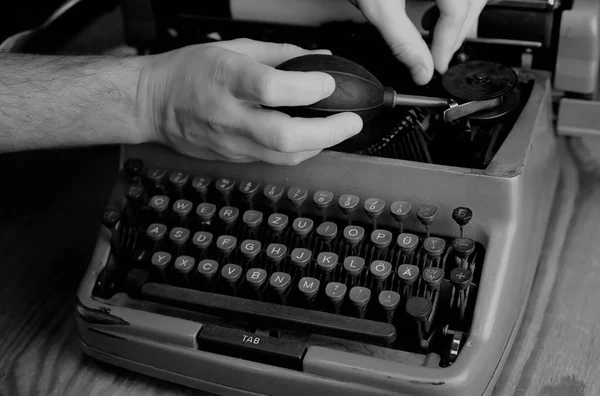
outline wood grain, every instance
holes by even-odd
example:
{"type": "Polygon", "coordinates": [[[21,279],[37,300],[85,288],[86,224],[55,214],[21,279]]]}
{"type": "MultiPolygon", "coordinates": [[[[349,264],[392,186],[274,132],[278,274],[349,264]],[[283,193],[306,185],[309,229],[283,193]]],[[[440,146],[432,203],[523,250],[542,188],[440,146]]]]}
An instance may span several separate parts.
{"type": "Polygon", "coordinates": [[[600,290],[597,286],[600,280],[600,144],[584,144],[577,139],[572,147],[579,175],[570,175],[578,178],[579,189],[575,201],[575,211],[567,230],[561,253],[554,252],[555,257],[549,254],[553,244],[561,243],[560,234],[548,240],[545,258],[540,265],[524,321],[503,373],[498,382],[494,394],[520,396],[528,395],[551,396],[583,396],[600,394],[600,330],[598,305],[600,301],[600,290]]]}

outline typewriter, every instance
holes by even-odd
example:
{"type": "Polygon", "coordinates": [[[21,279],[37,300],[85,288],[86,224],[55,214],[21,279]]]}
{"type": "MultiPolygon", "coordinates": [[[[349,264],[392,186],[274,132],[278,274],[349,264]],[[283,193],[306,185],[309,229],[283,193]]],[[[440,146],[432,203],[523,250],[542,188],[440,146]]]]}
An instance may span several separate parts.
{"type": "MultiPolygon", "coordinates": [[[[598,8],[593,1],[506,1],[489,2],[476,26],[452,61],[451,71],[475,61],[494,62],[514,71],[514,80],[501,105],[469,115],[455,123],[445,123],[435,109],[415,107],[399,108],[371,119],[360,134],[296,166],[275,166],[262,163],[239,164],[191,159],[157,145],[122,146],[119,176],[103,219],[98,219],[99,235],[91,263],[78,291],[77,320],[83,351],[102,361],[211,393],[233,395],[479,395],[492,393],[519,328],[540,257],[561,170],[563,138],[557,134],[554,119],[559,97],[574,103],[594,97],[597,84],[598,8]]],[[[445,89],[439,75],[426,87],[415,87],[377,33],[347,1],[232,0],[227,2],[124,2],[127,40],[142,53],[160,52],[189,44],[245,37],[274,42],[291,42],[307,48],[327,48],[364,66],[386,84],[402,92],[436,97],[445,89]]],[[[437,11],[432,1],[406,2],[412,20],[428,38],[437,11]]]]}

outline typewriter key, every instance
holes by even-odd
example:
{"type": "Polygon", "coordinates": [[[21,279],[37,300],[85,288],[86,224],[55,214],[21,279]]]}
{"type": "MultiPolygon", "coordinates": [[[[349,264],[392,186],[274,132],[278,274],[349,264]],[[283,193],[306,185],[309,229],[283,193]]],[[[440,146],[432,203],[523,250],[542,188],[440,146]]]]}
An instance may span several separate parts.
{"type": "Polygon", "coordinates": [[[378,299],[380,306],[386,314],[386,318],[388,323],[392,323],[394,318],[395,311],[400,301],[400,295],[396,292],[388,290],[383,290],[379,295],[378,299]]]}
{"type": "Polygon", "coordinates": [[[242,181],[239,185],[239,190],[242,194],[245,200],[252,209],[252,204],[254,197],[258,191],[259,185],[258,183],[250,181],[242,181]]]}
{"type": "Polygon", "coordinates": [[[408,217],[411,211],[412,207],[411,203],[404,201],[396,201],[391,204],[390,208],[391,216],[395,219],[399,226],[399,231],[401,235],[403,232],[403,223],[408,217]]]}
{"type": "Polygon", "coordinates": [[[335,314],[340,314],[342,302],[347,292],[347,288],[345,284],[337,282],[331,282],[326,285],[325,293],[329,300],[332,306],[335,314]]]}
{"type": "Polygon", "coordinates": [[[126,160],[123,166],[123,172],[129,182],[138,182],[144,167],[143,161],[139,159],[132,158],[127,160],[126,160]]]}
{"type": "Polygon", "coordinates": [[[261,241],[248,239],[243,241],[240,247],[240,250],[243,256],[250,260],[254,259],[261,251],[261,241]]]}
{"type": "Polygon", "coordinates": [[[460,259],[466,259],[474,252],[475,248],[475,242],[469,238],[460,237],[453,240],[453,250],[455,255],[460,259]]]}
{"type": "Polygon", "coordinates": [[[288,189],[287,198],[291,201],[293,206],[299,215],[302,206],[306,200],[308,196],[308,189],[301,187],[292,187],[288,189]]]}
{"type": "Polygon", "coordinates": [[[265,283],[267,277],[267,273],[264,269],[258,268],[250,268],[246,273],[246,282],[258,293],[257,296],[261,301],[262,297],[262,293],[260,293],[262,288],[265,283]]]}
{"type": "Polygon", "coordinates": [[[274,272],[271,276],[269,283],[270,287],[274,290],[279,297],[280,302],[285,305],[287,305],[287,292],[291,283],[291,278],[289,274],[282,272],[274,272]]]}
{"type": "Polygon", "coordinates": [[[283,187],[272,184],[269,184],[264,188],[263,193],[268,202],[270,207],[275,211],[277,207],[277,204],[283,195],[284,189],[283,187]]]}
{"type": "Polygon", "coordinates": [[[343,214],[347,217],[349,223],[350,223],[352,214],[357,208],[360,200],[358,196],[350,194],[343,194],[338,201],[338,205],[343,214]]]}
{"type": "Polygon", "coordinates": [[[356,309],[358,314],[358,318],[364,319],[371,296],[371,290],[365,287],[355,286],[350,290],[349,297],[350,300],[356,309]]]}
{"type": "Polygon", "coordinates": [[[167,174],[167,170],[162,168],[152,168],[147,171],[146,176],[153,188],[160,191],[164,193],[161,189],[162,184],[167,174]]]}

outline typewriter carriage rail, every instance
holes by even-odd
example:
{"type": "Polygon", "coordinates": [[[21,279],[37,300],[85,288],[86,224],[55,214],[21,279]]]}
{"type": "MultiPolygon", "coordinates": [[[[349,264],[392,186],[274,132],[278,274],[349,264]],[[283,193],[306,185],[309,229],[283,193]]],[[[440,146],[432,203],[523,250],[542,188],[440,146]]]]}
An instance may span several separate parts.
{"type": "MultiPolygon", "coordinates": [[[[469,206],[475,216],[466,228],[467,235],[484,244],[486,253],[471,331],[457,360],[447,368],[430,368],[311,345],[303,359],[303,371],[288,370],[197,350],[194,335],[200,328],[200,323],[97,301],[90,296],[95,280],[109,256],[108,236],[104,229],[100,234],[92,263],[79,291],[78,324],[84,349],[92,356],[152,375],[208,390],[239,394],[250,392],[270,394],[286,389],[287,394],[315,393],[372,394],[460,394],[489,392],[489,379],[497,376],[514,338],[523,313],[542,245],[542,237],[547,224],[560,171],[561,146],[554,136],[549,78],[545,72],[528,72],[535,76],[536,82],[528,102],[511,132],[486,170],[468,169],[360,156],[345,153],[325,152],[298,166],[281,169],[262,164],[225,164],[206,161],[195,161],[178,155],[162,147],[145,145],[124,148],[123,159],[139,158],[152,165],[236,179],[249,178],[261,184],[274,183],[301,185],[313,192],[324,187],[338,194],[355,193],[363,199],[376,196],[388,202],[403,199],[417,204],[428,203],[439,205],[441,214],[431,231],[439,235],[456,235],[457,227],[449,215],[455,206],[469,206]],[[108,316],[115,324],[101,324],[108,316]],[[104,318],[94,324],[95,314],[104,318]],[[428,191],[426,198],[416,192],[428,191]]],[[[419,229],[415,219],[407,228],[419,229]]],[[[120,199],[122,194],[115,193],[113,198],[120,199]]]]}

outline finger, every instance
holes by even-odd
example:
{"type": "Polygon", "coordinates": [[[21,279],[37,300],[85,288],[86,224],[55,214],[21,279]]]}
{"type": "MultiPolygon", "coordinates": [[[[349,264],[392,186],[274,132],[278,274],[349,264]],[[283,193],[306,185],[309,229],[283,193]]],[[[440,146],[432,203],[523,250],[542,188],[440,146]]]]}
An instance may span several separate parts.
{"type": "Polygon", "coordinates": [[[244,123],[243,130],[247,131],[247,138],[269,149],[284,153],[296,153],[306,151],[321,150],[338,144],[360,132],[363,125],[362,120],[356,113],[338,113],[325,118],[293,118],[281,112],[263,109],[248,109],[247,115],[242,119],[244,123]]]}
{"type": "Polygon", "coordinates": [[[387,7],[379,12],[369,12],[369,10],[363,10],[370,21],[379,31],[384,39],[388,44],[396,58],[408,67],[415,82],[421,85],[426,84],[432,78],[433,72],[433,61],[427,45],[420,34],[407,15],[402,1],[390,1],[386,3],[387,7]]]}
{"type": "Polygon", "coordinates": [[[232,150],[241,154],[235,155],[226,152],[220,154],[226,158],[242,158],[242,160],[235,162],[242,162],[259,161],[277,165],[282,165],[293,166],[302,162],[319,154],[322,150],[314,150],[295,153],[284,153],[269,149],[257,143],[243,137],[235,136],[230,139],[226,145],[226,150],[232,150]]]}
{"type": "Polygon", "coordinates": [[[443,74],[446,71],[449,63],[455,51],[455,44],[458,39],[466,19],[468,4],[466,0],[438,0],[438,7],[440,11],[440,16],[436,25],[431,50],[436,70],[443,74]]]}
{"type": "Polygon", "coordinates": [[[458,38],[454,46],[454,51],[458,50],[458,49],[462,44],[467,36],[474,27],[482,11],[486,4],[486,0],[477,0],[469,3],[469,7],[466,18],[458,38]]]}
{"type": "Polygon", "coordinates": [[[231,61],[225,80],[232,95],[241,100],[272,107],[285,106],[302,106],[312,104],[331,95],[335,89],[335,80],[329,74],[320,72],[300,72],[284,71],[265,65],[245,56],[237,57],[231,61]]]}
{"type": "Polygon", "coordinates": [[[323,49],[315,50],[308,50],[292,44],[284,44],[252,40],[244,38],[217,43],[222,47],[251,57],[259,62],[272,66],[276,66],[292,58],[304,55],[315,54],[319,54],[332,55],[331,51],[323,49]]]}

